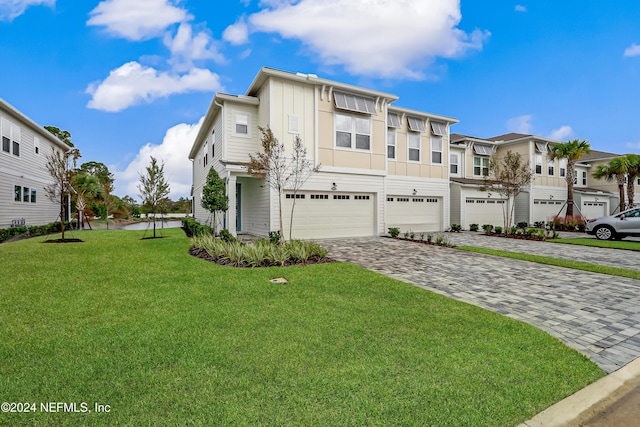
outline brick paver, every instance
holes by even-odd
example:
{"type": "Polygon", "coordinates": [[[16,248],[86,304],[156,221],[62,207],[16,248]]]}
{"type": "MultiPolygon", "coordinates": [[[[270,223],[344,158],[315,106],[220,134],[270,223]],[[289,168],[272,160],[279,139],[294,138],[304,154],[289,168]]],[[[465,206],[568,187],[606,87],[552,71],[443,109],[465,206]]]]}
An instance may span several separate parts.
{"type": "MultiPolygon", "coordinates": [[[[547,332],[588,357],[609,374],[640,356],[640,280],[629,279],[478,254],[447,248],[385,238],[330,239],[322,242],[334,259],[354,263],[408,283],[527,322],[547,332]]],[[[640,264],[637,252],[606,249],[602,252],[575,246],[565,249],[565,245],[529,241],[499,242],[510,240],[467,233],[445,234],[452,243],[470,245],[499,245],[501,249],[537,253],[554,256],[563,252],[572,259],[604,261],[610,262],[635,257],[635,270],[640,264]]]]}

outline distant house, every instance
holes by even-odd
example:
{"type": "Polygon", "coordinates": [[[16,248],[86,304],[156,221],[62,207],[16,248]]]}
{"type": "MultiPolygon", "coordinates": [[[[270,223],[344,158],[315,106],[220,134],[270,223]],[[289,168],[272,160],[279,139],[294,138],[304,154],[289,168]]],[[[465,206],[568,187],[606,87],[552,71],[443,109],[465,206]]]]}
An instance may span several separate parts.
{"type": "MultiPolygon", "coordinates": [[[[495,195],[480,190],[489,171],[489,159],[493,155],[500,157],[508,151],[521,154],[522,158],[531,165],[534,175],[533,183],[525,189],[515,201],[514,223],[523,222],[532,225],[537,222],[547,222],[555,216],[565,214],[567,197],[566,170],[566,160],[562,159],[553,160],[548,156],[550,146],[559,142],[547,138],[526,134],[511,133],[489,138],[480,138],[457,134],[452,134],[450,143],[451,223],[461,224],[466,230],[471,223],[500,225],[503,221],[502,207],[505,202],[495,195]]],[[[576,176],[574,191],[575,214],[582,213],[587,219],[610,214],[613,195],[590,175],[591,165],[583,160],[576,165],[576,176]]]]}
{"type": "Polygon", "coordinates": [[[195,218],[202,222],[211,222],[210,214],[201,207],[202,190],[208,170],[213,167],[226,182],[230,205],[221,225],[225,226],[234,234],[241,232],[264,236],[279,227],[277,194],[265,184],[247,173],[248,154],[255,154],[261,151],[259,126],[269,126],[290,156],[295,135],[299,135],[307,149],[307,156],[315,164],[321,164],[320,171],[311,178],[297,196],[286,191],[283,210],[284,232],[288,237],[291,206],[295,200],[293,235],[299,238],[373,236],[386,233],[388,227],[398,227],[404,231],[442,231],[449,227],[449,127],[456,119],[392,105],[399,97],[388,93],[320,78],[311,74],[292,73],[263,67],[244,95],[215,94],[189,155],[193,163],[193,211],[195,218]]]}
{"type": "Polygon", "coordinates": [[[6,228],[17,225],[42,225],[56,221],[59,217],[59,204],[51,202],[46,195],[45,188],[52,180],[46,168],[47,157],[55,150],[67,151],[68,147],[57,138],[6,102],[0,98],[0,128],[2,140],[0,151],[0,228],[6,228]]]}

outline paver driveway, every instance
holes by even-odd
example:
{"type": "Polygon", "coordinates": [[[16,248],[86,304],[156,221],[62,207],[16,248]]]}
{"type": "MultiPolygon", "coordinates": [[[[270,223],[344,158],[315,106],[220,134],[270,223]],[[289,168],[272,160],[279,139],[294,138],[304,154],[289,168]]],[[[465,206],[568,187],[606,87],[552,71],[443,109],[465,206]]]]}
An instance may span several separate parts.
{"type": "MultiPolygon", "coordinates": [[[[356,239],[324,240],[322,244],[334,259],[351,262],[411,284],[527,322],[547,332],[588,357],[609,374],[640,356],[640,280],[636,280],[466,252],[459,250],[385,238],[360,238],[356,239]]],[[[609,259],[625,255],[639,257],[638,253],[608,249],[609,259]]],[[[462,237],[456,236],[456,243],[473,245],[473,241],[461,241],[462,237]]],[[[570,246],[569,251],[580,252],[580,247],[570,246]]],[[[560,245],[546,243],[555,247],[560,245]]]]}

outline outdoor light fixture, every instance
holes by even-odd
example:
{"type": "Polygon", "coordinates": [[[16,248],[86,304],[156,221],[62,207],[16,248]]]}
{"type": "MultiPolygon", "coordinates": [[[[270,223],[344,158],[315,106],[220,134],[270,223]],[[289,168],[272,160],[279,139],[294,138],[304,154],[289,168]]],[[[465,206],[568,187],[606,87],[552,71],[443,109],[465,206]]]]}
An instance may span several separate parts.
{"type": "Polygon", "coordinates": [[[415,196],[417,194],[417,190],[415,189],[413,189],[413,195],[415,196]]]}
{"type": "Polygon", "coordinates": [[[549,195],[549,199],[551,200],[555,197],[553,195],[549,195]]]}
{"type": "Polygon", "coordinates": [[[336,189],[337,191],[337,186],[335,182],[333,182],[331,188],[331,190],[335,191],[336,189]]]}

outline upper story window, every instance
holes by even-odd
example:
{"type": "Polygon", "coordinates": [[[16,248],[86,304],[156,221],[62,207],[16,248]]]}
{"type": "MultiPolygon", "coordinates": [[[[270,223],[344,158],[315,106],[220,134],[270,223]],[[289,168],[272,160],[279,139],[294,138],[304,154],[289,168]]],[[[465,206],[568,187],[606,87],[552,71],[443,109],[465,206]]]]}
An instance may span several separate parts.
{"type": "Polygon", "coordinates": [[[431,137],[431,162],[434,164],[442,164],[442,154],[443,149],[442,142],[442,137],[431,137]]]}
{"type": "Polygon", "coordinates": [[[34,150],[35,154],[39,154],[40,150],[40,140],[38,137],[34,137],[34,150]]]}
{"type": "Polygon", "coordinates": [[[474,162],[474,176],[489,176],[489,164],[490,160],[489,157],[484,157],[474,156],[473,160],[474,162]]]}
{"type": "Polygon", "coordinates": [[[390,159],[396,159],[396,130],[392,128],[388,128],[387,133],[387,158],[390,159]]]}
{"type": "Polygon", "coordinates": [[[370,117],[366,117],[354,115],[348,115],[340,113],[335,113],[335,119],[336,135],[335,146],[341,148],[364,150],[370,150],[371,142],[371,121],[370,117]]]}
{"type": "Polygon", "coordinates": [[[547,159],[548,171],[548,175],[550,176],[554,176],[555,174],[555,160],[553,159],[549,158],[547,159]]]}
{"type": "Polygon", "coordinates": [[[339,92],[334,92],[335,107],[339,109],[368,114],[376,115],[375,103],[373,99],[361,96],[348,94],[339,92]]]}
{"type": "Polygon", "coordinates": [[[212,149],[211,158],[213,159],[215,156],[215,130],[213,130],[211,135],[212,149]]]}
{"type": "Polygon", "coordinates": [[[407,134],[408,144],[408,161],[420,162],[421,137],[419,132],[410,132],[407,134]]]}
{"type": "Polygon", "coordinates": [[[2,151],[7,153],[11,153],[16,156],[20,156],[20,147],[21,131],[20,127],[14,124],[6,119],[0,119],[1,124],[0,125],[2,140],[2,151]]]}
{"type": "Polygon", "coordinates": [[[206,141],[204,145],[203,152],[204,155],[203,160],[203,166],[205,167],[207,166],[209,157],[208,158],[209,153],[208,148],[208,141],[206,141]]]}
{"type": "Polygon", "coordinates": [[[387,116],[388,127],[393,128],[400,128],[400,120],[397,114],[395,113],[388,113],[387,116]]]}
{"type": "Polygon", "coordinates": [[[450,153],[450,174],[455,175],[459,174],[459,154],[457,153],[450,153]]]}
{"type": "Polygon", "coordinates": [[[540,154],[536,154],[535,157],[535,173],[539,175],[543,174],[542,173],[542,155],[540,154]]]}
{"type": "Polygon", "coordinates": [[[234,134],[236,135],[249,136],[250,118],[249,114],[245,113],[235,112],[234,115],[234,134]]]}
{"type": "Polygon", "coordinates": [[[587,184],[587,173],[586,171],[582,171],[582,185],[586,186],[587,184]]]}
{"type": "Polygon", "coordinates": [[[436,136],[446,136],[447,133],[446,128],[446,124],[438,122],[431,121],[431,126],[432,134],[436,136]]]}
{"type": "Polygon", "coordinates": [[[299,123],[298,116],[296,115],[291,115],[291,113],[288,117],[288,132],[294,134],[299,134],[299,123]]]}
{"type": "Polygon", "coordinates": [[[566,159],[559,159],[559,176],[562,177],[566,177],[566,159]]]}
{"type": "Polygon", "coordinates": [[[488,156],[492,155],[493,151],[492,146],[488,145],[480,144],[476,144],[474,143],[473,147],[473,151],[477,154],[483,156],[488,156]]]}
{"type": "Polygon", "coordinates": [[[409,117],[411,116],[407,117],[409,130],[416,132],[425,132],[426,130],[423,120],[415,117],[409,117]]]}

